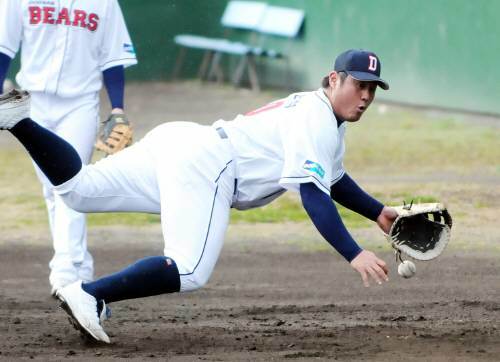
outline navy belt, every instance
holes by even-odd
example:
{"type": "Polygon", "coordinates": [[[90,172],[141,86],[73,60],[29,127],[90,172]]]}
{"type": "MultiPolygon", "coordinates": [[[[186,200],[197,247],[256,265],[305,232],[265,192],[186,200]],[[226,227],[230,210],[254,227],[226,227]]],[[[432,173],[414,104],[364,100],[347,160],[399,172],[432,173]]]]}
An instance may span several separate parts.
{"type": "Polygon", "coordinates": [[[216,130],[219,135],[221,139],[228,139],[228,137],[225,131],[222,127],[218,127],[217,129],[216,127],[216,130]]]}

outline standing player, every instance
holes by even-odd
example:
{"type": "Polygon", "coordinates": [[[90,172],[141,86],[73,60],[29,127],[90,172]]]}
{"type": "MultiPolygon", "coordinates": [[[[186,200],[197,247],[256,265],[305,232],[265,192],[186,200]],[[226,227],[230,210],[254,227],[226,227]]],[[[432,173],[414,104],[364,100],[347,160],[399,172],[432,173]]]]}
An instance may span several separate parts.
{"type": "Polygon", "coordinates": [[[70,144],[28,119],[29,94],[13,93],[0,100],[0,128],[8,129],[24,146],[55,187],[56,192],[71,206],[83,212],[107,212],[124,211],[160,213],[165,244],[164,256],[144,258],[116,273],[89,283],[76,282],[59,290],[57,294],[76,327],[92,338],[109,343],[109,338],[98,322],[98,304],[167,293],[193,291],[207,283],[221,250],[231,207],[246,209],[269,203],[287,190],[300,193],[303,206],[321,234],[360,274],[366,287],[370,278],[380,284],[388,279],[386,263],[373,253],[360,248],[344,226],[332,199],[376,222],[387,233],[397,215],[394,209],[386,207],[366,193],[350,178],[343,167],[345,125],[359,120],[374,98],[377,85],[388,90],[388,84],[380,78],[380,61],[374,53],[360,50],[348,50],[337,57],[333,71],[323,79],[322,87],[314,92],[296,93],[232,121],[217,121],[212,127],[182,122],[164,124],[154,129],[135,145],[94,165],[84,166],[70,144]]]}
{"type": "MultiPolygon", "coordinates": [[[[123,113],[124,103],[124,67],[137,63],[133,47],[117,0],[62,0],[58,1],[12,0],[1,0],[0,5],[0,81],[5,78],[10,62],[21,46],[21,68],[16,78],[18,84],[31,93],[31,117],[41,125],[68,141],[74,148],[85,165],[90,161],[97,132],[99,107],[99,92],[104,81],[110,100],[113,114],[123,113]]],[[[70,209],[54,191],[52,185],[35,164],[39,178],[43,185],[43,192],[47,206],[55,254],[50,262],[50,275],[51,293],[55,295],[56,290],[77,280],[93,281],[93,260],[87,249],[86,220],[85,215],[70,209]]],[[[0,82],[0,95],[2,92],[2,82],[0,82]]]]}

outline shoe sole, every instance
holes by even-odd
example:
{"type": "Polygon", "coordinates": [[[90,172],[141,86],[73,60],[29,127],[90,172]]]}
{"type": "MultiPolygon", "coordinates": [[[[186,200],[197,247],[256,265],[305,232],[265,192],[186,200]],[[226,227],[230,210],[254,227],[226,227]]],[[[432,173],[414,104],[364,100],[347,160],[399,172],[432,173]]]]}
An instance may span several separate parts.
{"type": "MultiPolygon", "coordinates": [[[[18,109],[25,108],[26,106],[24,102],[19,102],[14,104],[13,105],[12,103],[10,107],[6,107],[2,108],[0,104],[0,110],[3,111],[13,111],[18,109]]],[[[0,129],[3,130],[7,130],[12,128],[14,126],[0,126],[0,129]]],[[[19,116],[16,113],[17,118],[21,118],[16,123],[16,124],[23,119],[29,117],[29,113],[26,117],[23,118],[19,116]]]]}
{"type": "Polygon", "coordinates": [[[67,303],[63,300],[61,300],[60,307],[67,313],[69,322],[70,322],[75,329],[80,332],[81,336],[87,341],[96,342],[107,344],[106,342],[102,341],[95,336],[87,329],[80,324],[77,319],[73,314],[71,309],[67,303]]]}

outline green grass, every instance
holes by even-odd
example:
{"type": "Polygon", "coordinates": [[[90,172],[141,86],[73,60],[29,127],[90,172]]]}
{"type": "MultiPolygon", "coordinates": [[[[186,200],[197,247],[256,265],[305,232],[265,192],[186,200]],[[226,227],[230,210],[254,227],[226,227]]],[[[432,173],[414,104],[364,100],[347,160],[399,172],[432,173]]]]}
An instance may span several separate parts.
{"type": "Polygon", "coordinates": [[[346,138],[347,149],[345,163],[349,169],[361,170],[365,173],[381,173],[394,174],[412,173],[417,174],[443,172],[469,173],[476,170],[482,172],[497,173],[500,166],[500,130],[499,126],[476,125],[472,122],[467,122],[447,117],[439,118],[431,118],[413,111],[396,110],[382,114],[378,114],[375,106],[361,121],[348,127],[346,138]]]}
{"type": "MultiPolygon", "coordinates": [[[[300,222],[308,220],[309,218],[302,205],[297,195],[288,193],[272,203],[260,208],[253,209],[242,211],[232,210],[231,219],[231,223],[264,223],[287,222],[300,222]]],[[[340,215],[344,222],[348,227],[355,228],[368,226],[370,222],[357,214],[337,204],[340,215]]]]}

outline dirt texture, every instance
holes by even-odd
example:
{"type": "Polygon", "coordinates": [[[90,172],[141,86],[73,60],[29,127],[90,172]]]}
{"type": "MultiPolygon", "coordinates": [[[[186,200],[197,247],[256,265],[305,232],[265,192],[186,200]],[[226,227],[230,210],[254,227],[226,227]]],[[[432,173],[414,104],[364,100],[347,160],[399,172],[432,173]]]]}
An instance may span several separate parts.
{"type": "MultiPolygon", "coordinates": [[[[376,252],[390,264],[390,281],[382,286],[363,287],[358,274],[336,253],[318,250],[314,245],[321,241],[309,223],[288,225],[231,225],[226,242],[212,278],[205,288],[195,292],[112,303],[112,318],[103,325],[113,341],[109,346],[85,342],[70,325],[65,314],[49,295],[48,265],[52,252],[47,231],[7,230],[0,241],[0,360],[95,360],[102,361],[122,359],[136,360],[209,361],[331,360],[352,361],[498,361],[500,354],[500,253],[493,248],[473,250],[449,247],[437,261],[417,264],[417,276],[406,281],[397,275],[395,259],[380,234],[371,230],[356,230],[353,235],[370,243],[386,245],[376,252]],[[312,235],[310,240],[290,240],[293,235],[312,235]]],[[[193,85],[150,84],[129,86],[127,94],[128,113],[139,136],[156,124],[166,121],[190,120],[208,123],[220,117],[231,118],[237,110],[243,112],[269,101],[269,95],[219,88],[197,90],[193,85]]],[[[89,233],[89,244],[94,256],[98,276],[115,271],[144,256],[161,254],[163,244],[159,226],[139,228],[113,227],[92,228],[89,233]]],[[[490,224],[490,230],[470,234],[474,241],[484,240],[487,235],[490,244],[499,242],[496,224],[490,224]]],[[[2,137],[0,147],[17,147],[10,137],[2,137]]]]}
{"type": "MultiPolygon", "coordinates": [[[[206,288],[192,293],[161,296],[112,304],[112,318],[103,325],[113,341],[111,345],[101,345],[85,342],[69,324],[64,313],[49,296],[47,262],[51,255],[49,247],[6,242],[0,248],[1,295],[0,299],[0,359],[10,360],[24,358],[42,359],[107,360],[124,358],[142,360],[153,358],[184,361],[205,360],[354,360],[397,361],[401,360],[466,361],[476,360],[497,361],[500,353],[500,300],[498,255],[446,251],[437,263],[417,263],[418,273],[414,278],[406,280],[396,275],[396,264],[392,254],[385,252],[379,254],[390,263],[390,281],[382,286],[363,287],[358,275],[338,255],[327,252],[306,252],[303,248],[277,241],[276,235],[252,242],[238,240],[236,226],[230,234],[213,276],[206,288]]],[[[91,231],[92,239],[100,238],[99,245],[91,245],[100,275],[114,271],[141,257],[161,253],[161,235],[147,230],[104,229],[91,231]]]]}

